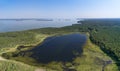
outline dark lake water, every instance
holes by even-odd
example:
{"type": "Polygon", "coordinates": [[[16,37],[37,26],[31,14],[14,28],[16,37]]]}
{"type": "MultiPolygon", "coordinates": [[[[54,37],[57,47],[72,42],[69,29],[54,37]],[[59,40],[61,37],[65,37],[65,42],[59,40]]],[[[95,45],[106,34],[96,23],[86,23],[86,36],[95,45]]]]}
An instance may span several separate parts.
{"type": "Polygon", "coordinates": [[[0,20],[0,32],[4,32],[17,31],[25,30],[34,29],[40,28],[51,27],[61,27],[71,25],[76,23],[78,21],[74,19],[67,20],[63,19],[53,19],[53,21],[44,21],[30,20],[24,20],[20,21],[12,20],[0,20]]]}
{"type": "Polygon", "coordinates": [[[53,61],[72,61],[75,56],[76,58],[76,56],[81,54],[83,50],[83,45],[85,44],[86,40],[86,36],[81,34],[79,34],[75,33],[77,34],[73,34],[58,36],[48,37],[48,38],[44,40],[42,44],[36,47],[29,51],[30,52],[34,53],[30,56],[35,59],[39,62],[46,63],[53,61]]]}

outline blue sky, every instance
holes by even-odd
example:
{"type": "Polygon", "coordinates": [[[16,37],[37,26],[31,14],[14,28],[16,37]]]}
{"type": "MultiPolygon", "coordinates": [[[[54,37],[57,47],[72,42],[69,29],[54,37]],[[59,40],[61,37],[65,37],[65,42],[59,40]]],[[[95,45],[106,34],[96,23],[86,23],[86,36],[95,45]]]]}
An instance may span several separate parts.
{"type": "Polygon", "coordinates": [[[0,18],[120,18],[120,0],[0,0],[0,18]]]}

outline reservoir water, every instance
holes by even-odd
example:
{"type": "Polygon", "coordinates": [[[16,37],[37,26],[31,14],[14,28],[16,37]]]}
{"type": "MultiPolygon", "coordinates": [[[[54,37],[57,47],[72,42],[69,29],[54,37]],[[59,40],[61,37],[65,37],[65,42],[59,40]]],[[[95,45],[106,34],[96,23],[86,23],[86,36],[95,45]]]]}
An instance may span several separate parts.
{"type": "Polygon", "coordinates": [[[39,28],[52,27],[59,27],[68,26],[76,23],[78,21],[74,19],[53,19],[53,21],[46,21],[32,20],[0,20],[0,32],[4,32],[19,31],[24,30],[35,29],[39,28]]]}

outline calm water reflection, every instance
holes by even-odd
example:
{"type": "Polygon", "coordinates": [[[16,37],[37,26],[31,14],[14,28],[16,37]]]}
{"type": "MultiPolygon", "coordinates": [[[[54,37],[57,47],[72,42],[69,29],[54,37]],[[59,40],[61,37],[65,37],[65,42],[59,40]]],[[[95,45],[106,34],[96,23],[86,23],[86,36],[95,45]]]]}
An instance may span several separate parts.
{"type": "Polygon", "coordinates": [[[5,32],[14,31],[18,31],[32,29],[40,28],[49,27],[61,27],[71,25],[76,23],[78,21],[74,20],[70,19],[72,20],[57,19],[52,20],[54,21],[43,21],[29,20],[18,21],[14,20],[0,20],[0,32],[5,32]]]}

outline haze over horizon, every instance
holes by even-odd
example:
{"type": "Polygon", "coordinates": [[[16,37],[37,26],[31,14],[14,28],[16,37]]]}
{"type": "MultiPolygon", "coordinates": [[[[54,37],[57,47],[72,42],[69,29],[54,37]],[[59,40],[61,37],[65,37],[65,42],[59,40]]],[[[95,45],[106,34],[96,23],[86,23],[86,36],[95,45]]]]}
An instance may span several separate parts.
{"type": "Polygon", "coordinates": [[[120,0],[0,0],[0,18],[120,18],[120,8],[119,10],[120,4],[120,0]]]}

